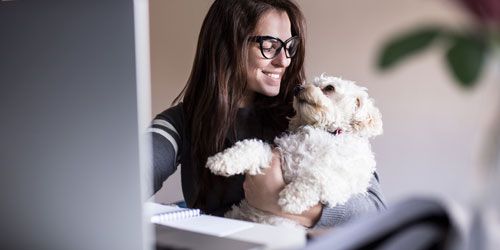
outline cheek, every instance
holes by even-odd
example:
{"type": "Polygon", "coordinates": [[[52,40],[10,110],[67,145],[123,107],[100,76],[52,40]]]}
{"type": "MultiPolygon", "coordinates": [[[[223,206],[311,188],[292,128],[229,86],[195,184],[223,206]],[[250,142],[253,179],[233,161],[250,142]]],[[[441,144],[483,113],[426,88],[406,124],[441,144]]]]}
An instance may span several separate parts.
{"type": "Polygon", "coordinates": [[[248,70],[246,71],[250,72],[258,70],[259,66],[260,68],[261,61],[258,54],[257,55],[257,51],[250,50],[248,54],[248,70]]]}
{"type": "Polygon", "coordinates": [[[255,57],[249,58],[248,68],[249,66],[249,71],[253,71],[254,72],[259,71],[265,68],[270,64],[269,60],[266,59],[258,58],[254,56],[255,57]]]}

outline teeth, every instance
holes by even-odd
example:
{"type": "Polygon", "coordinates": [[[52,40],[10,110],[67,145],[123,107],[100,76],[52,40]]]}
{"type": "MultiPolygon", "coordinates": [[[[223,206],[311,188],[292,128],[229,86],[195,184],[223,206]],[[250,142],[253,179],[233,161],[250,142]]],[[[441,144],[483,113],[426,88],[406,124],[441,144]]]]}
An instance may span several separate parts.
{"type": "Polygon", "coordinates": [[[270,77],[275,79],[279,79],[280,75],[278,74],[269,73],[265,73],[266,75],[270,77]]]}

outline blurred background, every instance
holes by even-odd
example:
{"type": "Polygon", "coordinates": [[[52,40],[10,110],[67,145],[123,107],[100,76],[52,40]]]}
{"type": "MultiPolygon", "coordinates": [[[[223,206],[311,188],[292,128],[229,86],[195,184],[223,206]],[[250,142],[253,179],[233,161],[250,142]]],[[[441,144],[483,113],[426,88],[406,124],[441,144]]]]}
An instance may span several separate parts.
{"type": "MultiPolygon", "coordinates": [[[[431,48],[384,72],[377,69],[377,61],[383,46],[393,36],[417,26],[437,23],[458,29],[469,25],[471,17],[452,0],[319,0],[309,1],[303,0],[298,2],[306,18],[307,24],[306,73],[309,80],[323,72],[355,81],[368,88],[383,116],[384,134],[374,139],[372,143],[383,191],[389,204],[411,196],[422,195],[449,199],[468,204],[477,201],[477,193],[485,175],[483,160],[499,105],[499,62],[486,64],[474,88],[466,89],[458,85],[445,66],[442,49],[431,48]]],[[[170,106],[187,81],[194,57],[198,34],[204,17],[212,1],[204,0],[191,1],[179,0],[150,0],[152,117],[170,106]]],[[[156,195],[155,199],[160,202],[183,200],[178,170],[156,195]]]]}

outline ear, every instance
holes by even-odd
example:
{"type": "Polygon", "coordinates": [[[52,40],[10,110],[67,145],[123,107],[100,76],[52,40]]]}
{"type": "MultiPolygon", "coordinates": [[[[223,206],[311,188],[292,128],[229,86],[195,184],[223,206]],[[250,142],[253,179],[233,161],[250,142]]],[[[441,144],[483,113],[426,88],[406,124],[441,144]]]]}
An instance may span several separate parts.
{"type": "Polygon", "coordinates": [[[297,112],[293,117],[289,118],[288,117],[289,121],[288,130],[290,131],[294,131],[299,127],[300,123],[300,117],[299,119],[297,112]]]}
{"type": "Polygon", "coordinates": [[[354,133],[358,134],[362,136],[371,137],[379,135],[383,133],[382,125],[382,121],[380,111],[373,104],[373,100],[369,99],[366,95],[360,95],[356,97],[355,104],[355,111],[351,125],[354,133]]]}

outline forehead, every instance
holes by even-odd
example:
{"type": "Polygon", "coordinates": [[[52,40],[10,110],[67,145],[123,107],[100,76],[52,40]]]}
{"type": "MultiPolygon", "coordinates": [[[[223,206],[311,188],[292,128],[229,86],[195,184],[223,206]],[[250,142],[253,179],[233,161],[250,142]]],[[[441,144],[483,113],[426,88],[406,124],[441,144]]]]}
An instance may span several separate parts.
{"type": "Polygon", "coordinates": [[[272,10],[268,11],[262,15],[257,24],[253,35],[264,35],[271,36],[279,38],[284,41],[291,37],[291,24],[288,16],[286,11],[272,10]]]}
{"type": "Polygon", "coordinates": [[[328,85],[332,85],[336,87],[338,89],[342,89],[350,87],[350,85],[353,85],[353,83],[349,81],[344,80],[336,77],[317,77],[313,82],[314,85],[318,87],[324,87],[328,85]]]}
{"type": "Polygon", "coordinates": [[[315,86],[322,87],[329,85],[339,86],[342,85],[342,81],[340,81],[337,79],[332,77],[328,77],[326,78],[318,78],[313,81],[313,83],[315,86]]]}

